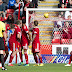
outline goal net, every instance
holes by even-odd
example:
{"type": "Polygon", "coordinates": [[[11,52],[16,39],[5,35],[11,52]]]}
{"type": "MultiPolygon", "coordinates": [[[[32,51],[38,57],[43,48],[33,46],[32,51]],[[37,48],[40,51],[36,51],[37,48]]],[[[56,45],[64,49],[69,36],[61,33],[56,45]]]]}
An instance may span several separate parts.
{"type": "MultiPolygon", "coordinates": [[[[62,47],[66,45],[71,45],[72,43],[72,10],[70,9],[36,9],[32,8],[34,9],[27,9],[26,14],[27,12],[26,17],[26,24],[29,29],[31,29],[33,26],[33,22],[36,20],[38,20],[39,24],[38,25],[39,31],[40,29],[40,33],[39,36],[40,34],[41,49],[41,54],[52,54],[55,52],[52,52],[54,46],[55,48],[56,44],[57,46],[60,45],[64,45],[62,47]],[[46,13],[48,13],[47,19],[44,15],[46,13]]],[[[59,51],[54,53],[60,54],[58,53],[63,54],[68,54],[68,47],[66,47],[64,48],[64,52],[58,52],[60,51],[60,47],[57,48],[59,49],[55,49],[59,51]]]]}

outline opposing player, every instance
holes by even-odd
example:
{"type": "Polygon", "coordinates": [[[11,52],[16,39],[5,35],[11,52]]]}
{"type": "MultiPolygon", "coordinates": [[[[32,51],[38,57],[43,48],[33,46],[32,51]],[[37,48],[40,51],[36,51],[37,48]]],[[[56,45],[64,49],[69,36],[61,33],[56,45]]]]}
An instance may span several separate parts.
{"type": "Polygon", "coordinates": [[[17,53],[19,50],[19,43],[17,42],[20,42],[21,38],[21,32],[20,25],[21,27],[20,21],[17,21],[16,24],[17,24],[13,30],[12,29],[12,33],[10,37],[9,42],[10,50],[12,51],[12,55],[11,53],[10,58],[8,66],[15,66],[11,63],[14,57],[17,53]]]}
{"type": "MultiPolygon", "coordinates": [[[[12,32],[11,28],[12,30],[14,27],[15,26],[11,25],[13,27],[10,27],[10,25],[8,26],[6,26],[7,39],[7,41],[5,45],[4,43],[5,47],[5,52],[6,54],[4,58],[4,63],[7,59],[9,54],[10,55],[12,52],[10,50],[9,45],[9,41],[10,35],[12,32]],[[10,52],[9,53],[9,51],[10,51],[10,52]]],[[[4,39],[4,41],[5,41],[5,40],[4,39]]]]}
{"type": "Polygon", "coordinates": [[[70,55],[69,63],[66,65],[64,66],[71,66],[72,56],[72,52],[71,50],[70,55]]]}
{"type": "Polygon", "coordinates": [[[39,34],[39,28],[37,27],[38,25],[38,21],[36,21],[38,20],[34,21],[34,27],[32,31],[32,50],[33,54],[36,64],[33,66],[39,66],[43,66],[42,57],[40,53],[40,47],[39,34]],[[38,56],[40,61],[40,65],[39,64],[38,59],[36,55],[37,53],[38,56]]]}
{"type": "Polygon", "coordinates": [[[23,50],[24,48],[24,53],[26,61],[26,64],[23,66],[29,66],[28,60],[28,56],[27,52],[28,46],[31,40],[31,36],[27,27],[25,23],[26,23],[26,20],[24,18],[22,21],[22,38],[21,41],[23,50]]]}

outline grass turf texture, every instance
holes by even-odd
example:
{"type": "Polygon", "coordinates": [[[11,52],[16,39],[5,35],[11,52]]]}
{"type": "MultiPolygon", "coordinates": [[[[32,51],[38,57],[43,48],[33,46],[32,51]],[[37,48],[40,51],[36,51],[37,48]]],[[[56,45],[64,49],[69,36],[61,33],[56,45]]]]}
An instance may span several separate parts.
{"type": "Polygon", "coordinates": [[[5,71],[2,71],[0,68],[0,72],[72,72],[72,65],[71,67],[67,67],[63,66],[66,64],[44,64],[44,66],[43,67],[37,66],[34,67],[33,64],[29,64],[31,65],[28,67],[22,66],[18,66],[16,63],[15,66],[11,67],[7,66],[5,67],[9,70],[5,71]]]}

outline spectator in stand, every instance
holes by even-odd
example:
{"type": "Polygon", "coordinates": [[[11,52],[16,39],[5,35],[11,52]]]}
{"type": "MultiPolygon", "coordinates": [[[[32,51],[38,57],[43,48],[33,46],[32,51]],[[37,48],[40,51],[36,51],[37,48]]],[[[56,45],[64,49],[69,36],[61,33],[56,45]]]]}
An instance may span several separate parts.
{"type": "Polygon", "coordinates": [[[7,10],[8,5],[9,1],[10,0],[2,0],[5,7],[5,10],[7,10]]]}
{"type": "Polygon", "coordinates": [[[68,22],[66,21],[63,27],[63,33],[62,38],[65,39],[70,39],[71,38],[70,31],[71,33],[70,29],[71,30],[68,22]]]}
{"type": "Polygon", "coordinates": [[[0,21],[3,21],[3,18],[1,13],[0,16],[0,21]]]}
{"type": "Polygon", "coordinates": [[[64,3],[62,3],[60,8],[67,8],[65,4],[64,6],[64,3]]]}
{"type": "Polygon", "coordinates": [[[12,15],[9,15],[6,21],[8,25],[9,24],[13,24],[14,23],[14,19],[13,19],[12,15]]]}
{"type": "Polygon", "coordinates": [[[69,0],[59,0],[60,3],[58,4],[58,8],[61,8],[62,7],[62,3],[63,4],[65,8],[66,8],[69,2],[69,0]]]}
{"type": "Polygon", "coordinates": [[[33,3],[35,8],[39,7],[38,6],[38,0],[32,0],[33,3]]]}
{"type": "Polygon", "coordinates": [[[68,20],[71,20],[71,15],[68,15],[68,20]]]}
{"type": "Polygon", "coordinates": [[[14,9],[14,4],[17,2],[14,0],[9,0],[8,7],[10,9],[14,9]]]}
{"type": "Polygon", "coordinates": [[[25,0],[24,4],[25,3],[24,7],[23,16],[24,17],[26,17],[26,8],[33,8],[34,6],[32,2],[29,1],[31,0],[25,0]]]}
{"type": "Polygon", "coordinates": [[[65,12],[63,11],[61,12],[59,12],[59,14],[61,17],[62,18],[66,17],[65,16],[65,12]]]}
{"type": "Polygon", "coordinates": [[[68,7],[68,8],[72,8],[72,0],[69,0],[68,7]]]}
{"type": "Polygon", "coordinates": [[[65,14],[65,19],[68,20],[68,16],[72,16],[71,15],[70,11],[66,11],[65,14]]]}
{"type": "Polygon", "coordinates": [[[3,2],[4,3],[8,5],[9,1],[10,0],[2,0],[3,2]]]}
{"type": "Polygon", "coordinates": [[[15,22],[13,23],[17,23],[16,22],[18,16],[19,8],[19,3],[20,5],[20,17],[22,17],[24,4],[22,1],[18,0],[15,1],[17,2],[13,5],[15,6],[14,9],[15,11],[13,15],[14,16],[14,20],[15,22]]]}
{"type": "Polygon", "coordinates": [[[25,0],[25,2],[23,3],[25,3],[24,7],[24,11],[26,11],[26,8],[29,7],[30,1],[31,0],[25,0]]]}
{"type": "Polygon", "coordinates": [[[24,2],[25,6],[24,4],[23,16],[26,17],[26,8],[29,7],[30,1],[29,0],[25,0],[24,2]]]}
{"type": "Polygon", "coordinates": [[[5,7],[2,0],[0,0],[0,12],[3,16],[4,18],[5,16],[5,12],[4,14],[5,10],[5,7]]]}

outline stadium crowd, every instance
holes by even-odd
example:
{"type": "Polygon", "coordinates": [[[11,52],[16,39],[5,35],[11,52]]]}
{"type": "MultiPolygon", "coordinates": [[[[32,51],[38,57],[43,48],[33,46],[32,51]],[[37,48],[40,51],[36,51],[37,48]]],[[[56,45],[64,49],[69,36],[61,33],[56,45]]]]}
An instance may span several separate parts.
{"type": "MultiPolygon", "coordinates": [[[[9,18],[8,16],[10,15],[12,15],[13,18],[14,20],[14,23],[16,23],[16,19],[18,19],[18,14],[20,9],[20,18],[19,19],[25,18],[26,17],[26,8],[37,8],[38,5],[38,1],[34,0],[31,1],[30,0],[0,0],[0,21],[4,21],[4,19],[9,18]]],[[[11,16],[10,17],[11,17],[11,16]]]]}
{"type": "Polygon", "coordinates": [[[72,0],[59,0],[58,8],[72,8],[72,0]]]}
{"type": "MultiPolygon", "coordinates": [[[[72,40],[72,20],[71,22],[72,18],[72,12],[70,11],[63,11],[58,13],[60,14],[58,16],[59,20],[54,22],[54,26],[53,35],[53,39],[57,39],[62,40],[62,39],[66,41],[64,43],[70,44],[71,42],[72,44],[71,38],[72,40]],[[66,40],[67,38],[67,42],[66,40]]],[[[61,43],[61,42],[60,41],[60,43],[61,43]]]]}

